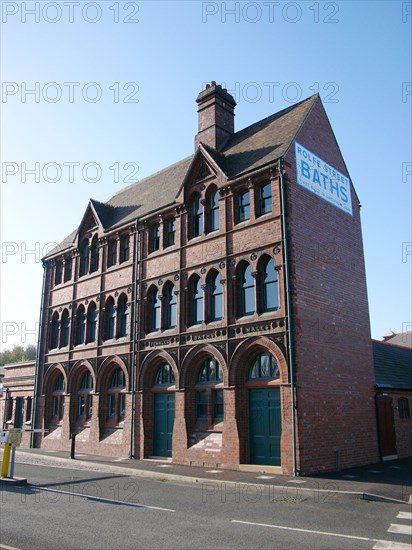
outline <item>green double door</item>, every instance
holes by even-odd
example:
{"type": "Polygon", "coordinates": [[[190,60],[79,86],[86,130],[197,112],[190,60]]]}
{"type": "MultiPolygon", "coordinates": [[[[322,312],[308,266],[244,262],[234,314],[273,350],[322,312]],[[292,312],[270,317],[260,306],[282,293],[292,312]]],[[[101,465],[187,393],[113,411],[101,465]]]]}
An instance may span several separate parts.
{"type": "Polygon", "coordinates": [[[279,466],[281,465],[281,451],[280,447],[281,429],[280,388],[273,388],[269,389],[249,389],[249,421],[250,443],[250,462],[253,464],[279,466]]]}
{"type": "Polygon", "coordinates": [[[175,410],[175,397],[174,393],[154,393],[154,427],[153,452],[154,456],[168,457],[172,457],[172,440],[175,410]]]}

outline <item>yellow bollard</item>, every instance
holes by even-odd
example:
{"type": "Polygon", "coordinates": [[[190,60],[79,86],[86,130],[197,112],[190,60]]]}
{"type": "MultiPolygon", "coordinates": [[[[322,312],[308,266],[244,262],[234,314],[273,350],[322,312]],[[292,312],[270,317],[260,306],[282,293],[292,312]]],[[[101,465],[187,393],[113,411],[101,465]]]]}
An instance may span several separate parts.
{"type": "Polygon", "coordinates": [[[5,448],[4,449],[2,465],[1,472],[1,476],[2,478],[6,478],[8,473],[9,467],[10,455],[11,449],[11,445],[9,444],[5,444],[5,448]]]}

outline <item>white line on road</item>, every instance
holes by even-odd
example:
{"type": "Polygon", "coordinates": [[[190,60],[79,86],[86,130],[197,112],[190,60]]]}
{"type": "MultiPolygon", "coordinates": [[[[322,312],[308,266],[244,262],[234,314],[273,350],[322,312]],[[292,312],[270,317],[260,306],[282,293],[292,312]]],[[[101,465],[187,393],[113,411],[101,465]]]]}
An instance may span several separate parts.
{"type": "MultiPolygon", "coordinates": [[[[366,537],[327,532],[298,528],[276,525],[259,523],[251,522],[236,520],[230,520],[234,523],[264,527],[300,532],[308,533],[313,534],[336,537],[359,540],[376,542],[379,543],[392,543],[392,541],[387,541],[366,537]]],[[[407,548],[410,548],[409,544],[407,548]]]]}
{"type": "Polygon", "coordinates": [[[396,542],[388,541],[379,541],[378,543],[374,545],[373,550],[408,550],[412,549],[410,544],[396,542]]]}
{"type": "Polygon", "coordinates": [[[91,500],[113,504],[121,504],[134,507],[150,509],[162,511],[175,512],[175,510],[171,509],[153,506],[146,505],[130,502],[111,499],[107,498],[72,492],[53,489],[42,487],[36,487],[37,489],[48,492],[56,493],[83,498],[91,500]]]}
{"type": "Polygon", "coordinates": [[[412,513],[408,512],[400,511],[397,516],[398,519],[405,519],[412,520],[412,513]]]}
{"type": "Polygon", "coordinates": [[[388,532],[392,533],[403,534],[412,536],[412,527],[411,525],[393,524],[391,522],[388,532]]]}

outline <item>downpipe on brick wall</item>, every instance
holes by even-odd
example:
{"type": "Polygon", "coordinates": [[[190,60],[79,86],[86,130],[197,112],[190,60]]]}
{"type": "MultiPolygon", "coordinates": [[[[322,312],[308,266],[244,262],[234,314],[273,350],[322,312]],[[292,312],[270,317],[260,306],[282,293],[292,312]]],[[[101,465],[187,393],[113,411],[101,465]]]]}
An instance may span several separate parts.
{"type": "MultiPolygon", "coordinates": [[[[46,283],[47,279],[48,263],[44,261],[43,266],[43,277],[39,324],[37,348],[36,353],[36,358],[34,382],[34,397],[32,407],[32,413],[31,417],[32,421],[31,427],[36,428],[37,414],[36,416],[38,395],[38,386],[39,374],[41,358],[43,334],[43,319],[45,299],[46,283]]],[[[30,448],[34,448],[34,443],[35,433],[32,432],[30,438],[30,448]]]]}
{"type": "Polygon", "coordinates": [[[131,414],[129,459],[134,458],[133,451],[134,427],[135,419],[135,388],[136,356],[137,353],[136,348],[136,337],[137,315],[138,291],[138,282],[140,278],[138,257],[139,245],[139,234],[138,227],[139,221],[137,217],[136,222],[136,229],[134,247],[134,255],[133,262],[134,266],[133,273],[134,271],[133,289],[134,293],[132,323],[133,321],[132,334],[132,354],[131,377],[131,414]]]}
{"type": "Polygon", "coordinates": [[[283,174],[283,160],[281,157],[278,162],[278,166],[281,194],[283,245],[285,272],[286,298],[286,304],[288,321],[287,325],[288,343],[289,365],[291,389],[292,426],[292,442],[293,464],[293,476],[297,476],[296,430],[295,403],[294,363],[292,332],[292,313],[290,289],[289,258],[289,254],[287,234],[286,213],[286,199],[283,174]]]}

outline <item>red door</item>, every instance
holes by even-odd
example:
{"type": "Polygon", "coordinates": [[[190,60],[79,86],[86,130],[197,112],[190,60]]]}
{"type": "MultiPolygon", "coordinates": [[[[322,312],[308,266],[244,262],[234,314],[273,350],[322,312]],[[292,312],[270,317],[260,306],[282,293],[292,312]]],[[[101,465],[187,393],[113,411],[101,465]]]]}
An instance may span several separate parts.
{"type": "Polygon", "coordinates": [[[394,415],[392,402],[392,398],[388,396],[377,396],[376,400],[377,404],[378,427],[380,448],[382,459],[386,457],[397,455],[396,442],[396,438],[394,422],[394,415]]]}

